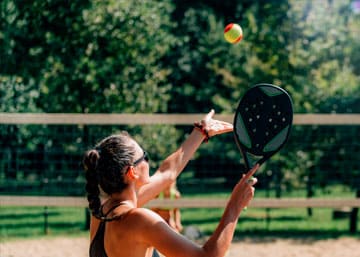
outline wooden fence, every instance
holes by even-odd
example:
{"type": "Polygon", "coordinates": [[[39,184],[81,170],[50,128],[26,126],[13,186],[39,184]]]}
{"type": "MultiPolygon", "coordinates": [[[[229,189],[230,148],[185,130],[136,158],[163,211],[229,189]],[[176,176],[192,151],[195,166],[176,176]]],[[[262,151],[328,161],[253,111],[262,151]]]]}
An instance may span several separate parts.
{"type": "MultiPolygon", "coordinates": [[[[351,207],[356,208],[360,208],[360,198],[349,199],[339,198],[259,198],[254,198],[248,207],[259,208],[340,208],[338,209],[351,207]]],[[[87,207],[88,203],[85,197],[69,197],[47,196],[10,196],[2,195],[0,198],[1,205],[6,206],[37,206],[60,207],[87,207]]],[[[224,208],[227,202],[227,199],[208,198],[183,198],[179,199],[155,199],[148,203],[145,207],[155,207],[160,206],[164,207],[193,208],[224,208]]]]}
{"type": "MultiPolygon", "coordinates": [[[[199,120],[205,115],[203,114],[85,114],[63,113],[0,113],[0,124],[25,124],[78,125],[136,125],[159,124],[186,125],[191,125],[194,121],[199,120]]],[[[294,114],[294,125],[360,125],[360,114],[294,114]]],[[[215,118],[233,123],[233,115],[225,114],[215,114],[215,118]]]]}
{"type": "MultiPolygon", "coordinates": [[[[139,125],[158,124],[191,125],[195,121],[202,118],[205,114],[70,114],[58,113],[54,114],[44,113],[0,113],[0,124],[43,124],[52,125],[56,124],[61,125],[139,125]]],[[[355,233],[358,210],[360,206],[360,198],[349,199],[319,198],[255,198],[251,203],[249,207],[258,208],[332,208],[336,209],[343,208],[352,208],[350,219],[350,231],[355,233]]],[[[5,206],[65,206],[86,207],[87,203],[86,199],[81,197],[64,197],[32,196],[12,196],[2,195],[0,198],[0,205],[5,206]]],[[[294,125],[360,125],[360,114],[294,114],[294,125]]],[[[184,198],[178,200],[156,199],[150,202],[147,207],[159,206],[168,207],[191,208],[223,208],[226,204],[226,199],[200,198],[184,198]]],[[[230,122],[233,122],[233,115],[221,114],[217,114],[214,118],[230,122]]]]}

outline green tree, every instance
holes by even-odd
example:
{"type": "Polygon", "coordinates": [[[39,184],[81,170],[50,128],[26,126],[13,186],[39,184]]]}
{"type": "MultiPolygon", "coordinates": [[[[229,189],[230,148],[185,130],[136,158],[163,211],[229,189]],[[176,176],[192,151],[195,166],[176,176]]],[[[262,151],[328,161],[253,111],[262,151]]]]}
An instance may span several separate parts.
{"type": "Polygon", "coordinates": [[[26,79],[35,79],[35,84],[39,86],[40,98],[37,105],[50,112],[165,112],[167,106],[169,86],[167,79],[169,68],[162,66],[160,61],[164,55],[177,40],[168,32],[174,25],[167,14],[173,10],[170,1],[95,1],[4,1],[1,5],[3,26],[1,37],[4,49],[3,54],[4,65],[3,74],[14,74],[26,79]]]}
{"type": "MultiPolygon", "coordinates": [[[[0,74],[18,77],[24,82],[31,81],[29,89],[34,89],[38,96],[35,100],[38,109],[22,109],[27,112],[35,111],[58,112],[150,113],[166,112],[170,85],[167,77],[171,70],[160,61],[172,45],[176,43],[176,38],[169,32],[175,25],[168,15],[173,9],[171,1],[96,1],[37,1],[26,1],[6,0],[1,2],[1,33],[0,31],[2,69],[0,74]]],[[[60,137],[56,134],[46,133],[58,128],[45,128],[47,152],[82,153],[84,144],[88,146],[98,139],[90,138],[90,134],[97,129],[87,127],[74,129],[72,133],[81,133],[81,139],[60,137]]],[[[126,128],[131,132],[149,135],[162,135],[152,148],[148,148],[153,154],[155,160],[173,150],[180,135],[172,126],[154,128],[126,128]]],[[[63,167],[54,164],[46,169],[56,177],[63,167]]],[[[6,94],[21,94],[21,91],[6,90],[6,94]]],[[[103,128],[101,132],[116,133],[111,129],[103,128]]],[[[17,133],[18,138],[26,138],[22,133],[17,133]]],[[[9,107],[9,103],[3,102],[9,107]]]]}
{"type": "MultiPolygon", "coordinates": [[[[359,60],[359,42],[357,38],[357,32],[359,25],[359,15],[353,12],[351,8],[351,1],[289,1],[291,7],[287,13],[288,19],[288,28],[291,28],[292,34],[286,47],[289,54],[288,62],[291,69],[291,77],[288,84],[293,85],[288,88],[293,98],[296,112],[305,113],[358,113],[360,109],[360,89],[359,64],[355,60],[359,60]]],[[[296,176],[286,176],[291,184],[297,183],[296,179],[306,180],[310,183],[325,186],[331,183],[343,183],[354,186],[354,182],[349,180],[350,175],[357,182],[359,178],[359,156],[352,154],[358,150],[357,144],[351,143],[351,138],[356,138],[359,131],[358,127],[317,127],[311,128],[304,126],[296,129],[297,133],[293,135],[293,142],[307,142],[307,146],[297,145],[282,163],[288,163],[289,171],[295,171],[296,176]],[[346,156],[354,156],[351,162],[346,162],[346,156]]]]}
{"type": "MultiPolygon", "coordinates": [[[[39,142],[34,136],[35,128],[31,126],[11,125],[2,125],[0,137],[0,178],[9,178],[16,179],[23,175],[23,171],[19,172],[19,168],[23,162],[22,159],[24,151],[18,151],[17,147],[21,146],[24,150],[25,148],[35,150],[39,142]]],[[[37,111],[36,102],[39,96],[39,94],[33,87],[32,81],[25,84],[21,77],[7,76],[0,76],[0,112],[6,112],[13,113],[37,111]]]]}
{"type": "Polygon", "coordinates": [[[321,112],[325,113],[336,112],[360,112],[360,108],[353,103],[359,101],[360,85],[359,69],[360,67],[358,61],[360,55],[358,50],[360,44],[357,38],[359,22],[359,16],[354,13],[350,7],[352,1],[290,1],[292,8],[288,14],[289,18],[293,23],[293,37],[288,46],[290,56],[289,58],[290,64],[293,68],[294,83],[296,85],[292,94],[296,100],[296,110],[299,112],[321,112]]]}

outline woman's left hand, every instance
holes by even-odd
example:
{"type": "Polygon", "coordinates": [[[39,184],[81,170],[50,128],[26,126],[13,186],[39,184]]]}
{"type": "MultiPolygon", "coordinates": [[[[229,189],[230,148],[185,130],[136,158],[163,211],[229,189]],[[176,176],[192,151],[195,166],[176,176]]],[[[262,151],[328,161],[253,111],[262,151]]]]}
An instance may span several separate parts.
{"type": "Polygon", "coordinates": [[[225,133],[233,131],[233,125],[230,123],[224,121],[216,120],[212,118],[216,112],[212,109],[200,122],[196,122],[196,124],[200,125],[207,133],[209,137],[212,137],[216,135],[225,133]]]}

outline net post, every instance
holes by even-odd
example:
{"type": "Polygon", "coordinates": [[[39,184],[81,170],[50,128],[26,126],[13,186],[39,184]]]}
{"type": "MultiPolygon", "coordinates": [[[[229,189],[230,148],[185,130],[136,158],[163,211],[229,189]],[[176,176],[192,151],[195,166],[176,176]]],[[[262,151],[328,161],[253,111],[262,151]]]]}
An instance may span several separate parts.
{"type": "MultiPolygon", "coordinates": [[[[351,212],[350,214],[350,218],[349,231],[351,234],[356,234],[357,228],[357,223],[358,209],[360,209],[356,207],[356,208],[354,207],[351,212]]],[[[360,198],[360,188],[357,188],[356,193],[356,198],[360,198]]]]}
{"type": "Polygon", "coordinates": [[[44,206],[44,234],[47,235],[48,235],[49,231],[48,216],[49,216],[48,207],[49,206],[44,206]]]}

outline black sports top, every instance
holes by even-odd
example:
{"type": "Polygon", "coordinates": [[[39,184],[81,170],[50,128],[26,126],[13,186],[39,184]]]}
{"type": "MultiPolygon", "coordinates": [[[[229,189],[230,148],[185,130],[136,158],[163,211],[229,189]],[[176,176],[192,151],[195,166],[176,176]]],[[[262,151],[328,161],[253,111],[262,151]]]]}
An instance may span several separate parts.
{"type": "MultiPolygon", "coordinates": [[[[112,221],[117,220],[123,217],[123,215],[115,216],[107,219],[107,215],[116,208],[122,204],[119,204],[114,206],[104,215],[101,216],[105,218],[103,218],[100,223],[97,231],[95,236],[90,245],[89,254],[90,257],[108,257],[105,250],[104,242],[104,238],[106,223],[112,221]]],[[[101,209],[101,213],[103,213],[102,211],[101,209]]]]}

